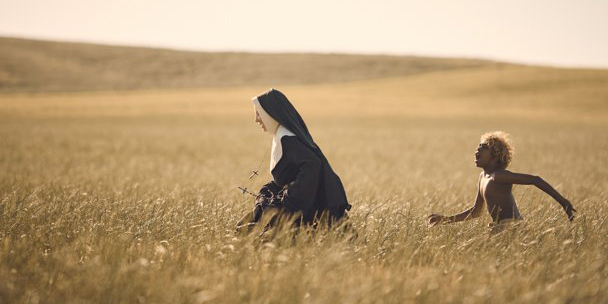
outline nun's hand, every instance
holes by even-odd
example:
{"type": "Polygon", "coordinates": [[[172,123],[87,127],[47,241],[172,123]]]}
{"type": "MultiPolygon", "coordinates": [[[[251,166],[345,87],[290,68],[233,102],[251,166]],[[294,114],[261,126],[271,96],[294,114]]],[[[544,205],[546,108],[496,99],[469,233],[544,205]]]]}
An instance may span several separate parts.
{"type": "Polygon", "coordinates": [[[433,213],[427,217],[428,225],[432,227],[443,222],[445,220],[445,216],[444,216],[440,214],[435,214],[433,213]]]}

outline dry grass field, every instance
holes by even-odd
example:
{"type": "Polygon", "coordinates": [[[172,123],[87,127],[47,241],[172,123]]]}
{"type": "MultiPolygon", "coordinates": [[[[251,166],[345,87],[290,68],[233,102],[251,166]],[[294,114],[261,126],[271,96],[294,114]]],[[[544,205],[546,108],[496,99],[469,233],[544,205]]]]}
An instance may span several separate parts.
{"type": "Polygon", "coordinates": [[[608,71],[512,66],[483,66],[414,75],[335,83],[276,86],[290,98],[309,125],[311,132],[344,182],[352,208],[350,217],[359,237],[351,242],[330,232],[311,238],[302,233],[295,241],[285,235],[267,242],[234,234],[234,222],[253,205],[252,199],[235,190],[242,185],[255,189],[270,179],[267,159],[262,166],[264,174],[248,182],[249,170],[257,166],[271,140],[254,122],[251,97],[269,88],[265,85],[109,92],[51,93],[4,93],[0,100],[0,303],[557,303],[608,303],[608,71]],[[424,219],[430,212],[455,213],[474,203],[478,172],[472,156],[482,133],[499,129],[511,134],[516,149],[512,169],[542,176],[567,197],[579,211],[579,217],[570,224],[557,202],[531,186],[515,186],[515,195],[525,220],[522,226],[490,238],[486,227],[489,215],[469,222],[429,228],[424,219]]]}

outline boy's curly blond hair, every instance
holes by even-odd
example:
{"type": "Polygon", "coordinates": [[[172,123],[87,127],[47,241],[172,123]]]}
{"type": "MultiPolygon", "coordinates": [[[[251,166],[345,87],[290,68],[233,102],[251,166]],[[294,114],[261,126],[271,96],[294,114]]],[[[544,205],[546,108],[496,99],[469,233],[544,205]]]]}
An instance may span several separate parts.
{"type": "Polygon", "coordinates": [[[499,131],[492,132],[486,133],[481,136],[481,144],[487,144],[490,149],[492,156],[496,157],[498,160],[497,162],[501,169],[506,169],[510,164],[514,153],[514,149],[511,143],[510,139],[510,135],[504,132],[499,131]]]}

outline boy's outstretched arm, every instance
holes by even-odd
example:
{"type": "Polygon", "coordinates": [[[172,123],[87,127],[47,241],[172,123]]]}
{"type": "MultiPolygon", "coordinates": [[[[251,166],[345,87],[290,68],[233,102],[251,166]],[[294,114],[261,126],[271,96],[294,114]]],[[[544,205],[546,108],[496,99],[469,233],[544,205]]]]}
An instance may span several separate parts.
{"type": "Polygon", "coordinates": [[[539,176],[531,175],[527,174],[515,173],[506,170],[502,170],[494,173],[494,180],[499,183],[521,184],[528,185],[534,185],[549,195],[557,201],[562,207],[566,213],[571,222],[574,218],[576,210],[573,205],[548,183],[539,176]]]}
{"type": "Polygon", "coordinates": [[[428,223],[431,227],[441,223],[450,223],[462,221],[478,217],[481,213],[483,209],[483,205],[484,201],[478,188],[476,200],[474,206],[458,214],[451,216],[444,216],[440,214],[436,214],[434,213],[428,216],[428,223]]]}

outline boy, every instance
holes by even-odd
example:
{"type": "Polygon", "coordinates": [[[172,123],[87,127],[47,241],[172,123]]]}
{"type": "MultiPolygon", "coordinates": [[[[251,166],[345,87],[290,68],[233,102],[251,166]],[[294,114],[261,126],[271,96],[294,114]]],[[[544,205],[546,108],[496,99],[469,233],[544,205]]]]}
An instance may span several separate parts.
{"type": "Polygon", "coordinates": [[[432,214],[428,216],[428,222],[431,227],[441,223],[449,223],[463,221],[480,216],[485,202],[493,221],[490,225],[495,233],[503,230],[508,224],[522,219],[512,193],[512,184],[534,185],[555,199],[564,209],[570,221],[572,221],[576,212],[571,203],[540,177],[528,174],[514,173],[506,170],[511,161],[513,149],[506,133],[502,132],[493,132],[482,135],[480,143],[475,154],[475,165],[483,169],[479,176],[477,197],[474,206],[461,213],[451,216],[445,216],[438,214],[432,214]]]}

